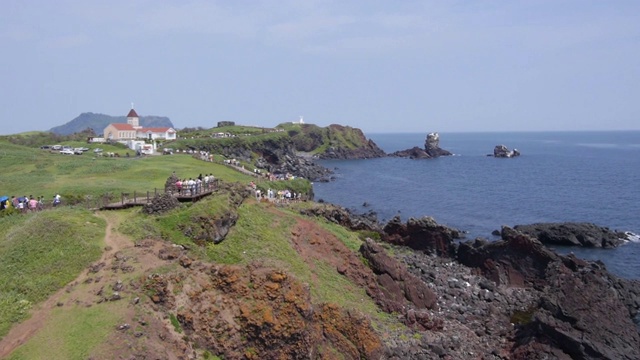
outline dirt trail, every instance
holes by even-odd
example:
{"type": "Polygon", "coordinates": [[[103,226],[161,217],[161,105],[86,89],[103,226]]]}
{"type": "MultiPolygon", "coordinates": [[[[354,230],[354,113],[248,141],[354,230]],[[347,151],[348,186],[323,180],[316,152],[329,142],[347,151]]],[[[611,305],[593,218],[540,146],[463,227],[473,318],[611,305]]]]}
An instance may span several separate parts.
{"type": "MultiPolygon", "coordinates": [[[[15,325],[5,337],[0,340],[0,359],[7,357],[11,352],[31,338],[34,335],[43,327],[53,308],[57,307],[62,298],[67,295],[68,289],[66,285],[34,309],[30,318],[19,324],[15,325]]],[[[98,263],[103,263],[114,257],[115,253],[127,247],[131,247],[134,245],[125,237],[112,231],[117,225],[117,221],[115,217],[102,213],[97,214],[107,221],[104,252],[98,263]]],[[[79,284],[86,280],[89,276],[89,271],[84,271],[69,284],[79,284]]]]}

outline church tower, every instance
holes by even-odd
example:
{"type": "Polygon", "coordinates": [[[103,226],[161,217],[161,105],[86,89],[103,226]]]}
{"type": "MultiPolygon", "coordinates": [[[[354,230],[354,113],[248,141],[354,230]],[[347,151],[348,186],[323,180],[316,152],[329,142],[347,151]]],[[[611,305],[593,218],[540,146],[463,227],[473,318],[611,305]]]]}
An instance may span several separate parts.
{"type": "Polygon", "coordinates": [[[133,109],[133,105],[132,103],[132,107],[127,116],[127,124],[131,125],[134,129],[138,129],[142,127],[139,124],[139,117],[135,110],[133,109]]]}

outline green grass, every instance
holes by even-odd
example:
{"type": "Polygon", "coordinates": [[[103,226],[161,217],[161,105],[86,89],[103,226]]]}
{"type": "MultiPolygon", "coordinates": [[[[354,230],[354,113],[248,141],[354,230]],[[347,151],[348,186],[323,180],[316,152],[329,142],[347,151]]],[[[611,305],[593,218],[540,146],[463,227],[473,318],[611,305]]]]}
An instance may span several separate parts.
{"type": "Polygon", "coordinates": [[[56,193],[62,194],[64,204],[65,196],[71,199],[92,199],[97,204],[104,194],[111,194],[117,199],[122,192],[133,194],[135,192],[140,196],[146,196],[147,191],[153,193],[155,189],[163,190],[166,180],[174,170],[180,178],[198,177],[198,175],[211,173],[218,178],[232,182],[239,181],[248,183],[253,178],[225,166],[202,161],[186,155],[156,156],[141,158],[117,158],[95,157],[89,153],[77,156],[63,155],[17,145],[0,140],[0,166],[3,170],[0,180],[0,195],[14,196],[44,196],[49,203],[56,193]]]}
{"type": "Polygon", "coordinates": [[[0,218],[0,336],[4,335],[13,324],[26,318],[31,305],[42,301],[72,280],[91,263],[100,257],[105,232],[105,222],[86,211],[66,208],[61,208],[54,211],[47,211],[31,214],[0,218]]]}
{"type": "Polygon", "coordinates": [[[12,360],[33,359],[65,360],[70,359],[85,359],[89,358],[93,350],[106,340],[113,331],[119,319],[119,309],[115,308],[122,305],[114,303],[106,303],[99,306],[87,307],[76,306],[72,308],[57,308],[53,310],[44,327],[32,338],[25,344],[14,351],[8,359],[12,360]]]}

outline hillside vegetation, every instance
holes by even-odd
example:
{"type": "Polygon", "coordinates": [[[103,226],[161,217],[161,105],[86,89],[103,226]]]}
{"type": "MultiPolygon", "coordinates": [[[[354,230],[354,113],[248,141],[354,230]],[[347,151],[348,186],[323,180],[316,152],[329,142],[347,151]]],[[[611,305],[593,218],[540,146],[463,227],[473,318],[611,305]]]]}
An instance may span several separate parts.
{"type": "MultiPolygon", "coordinates": [[[[4,170],[0,183],[0,194],[21,194],[50,197],[57,193],[63,194],[63,206],[39,212],[1,216],[0,222],[0,338],[14,339],[9,330],[29,317],[30,313],[48,311],[48,321],[38,326],[36,335],[12,353],[10,359],[37,358],[57,349],[50,359],[127,356],[143,351],[162,357],[180,352],[181,344],[206,348],[195,352],[203,358],[215,358],[215,354],[263,353],[271,350],[256,345],[262,341],[251,337],[244,326],[235,330],[242,339],[235,350],[226,348],[234,342],[204,345],[217,337],[204,339],[201,333],[187,329],[186,311],[203,304],[191,290],[212,279],[198,279],[205,271],[249,271],[254,294],[242,301],[257,317],[246,321],[264,321],[261,313],[287,305],[276,300],[271,306],[259,300],[262,296],[276,296],[269,284],[255,278],[260,273],[282,275],[306,306],[317,306],[316,315],[328,318],[312,320],[306,311],[279,317],[282,326],[292,326],[291,331],[311,331],[311,328],[287,325],[287,321],[324,322],[339,316],[349,316],[354,324],[376,344],[370,351],[379,351],[381,346],[368,322],[377,327],[403,327],[396,320],[381,312],[362,286],[335,270],[345,253],[354,258],[351,266],[362,267],[358,252],[363,236],[322,219],[311,219],[299,214],[309,203],[295,203],[284,206],[256,199],[246,185],[257,179],[223,165],[202,161],[188,155],[107,158],[90,155],[66,156],[10,142],[0,138],[0,165],[4,170]],[[170,212],[152,216],[135,209],[122,211],[122,216],[108,216],[114,223],[107,231],[107,239],[117,233],[125,239],[112,257],[103,257],[114,245],[105,246],[105,213],[87,211],[109,195],[136,191],[140,193],[163,188],[167,179],[174,172],[180,177],[194,177],[201,173],[212,173],[223,182],[215,194],[196,203],[187,203],[170,212]],[[67,285],[67,291],[54,295],[59,308],[54,310],[38,310],[41,303],[67,285]],[[167,293],[159,287],[158,279],[164,279],[174,289],[167,293]],[[124,323],[138,322],[129,332],[116,330],[124,323]],[[185,260],[197,264],[210,270],[191,271],[185,260]],[[316,241],[323,242],[323,250],[311,250],[316,241]],[[118,300],[110,300],[112,289],[118,289],[118,300]],[[180,307],[178,303],[195,302],[191,307],[180,307]],[[113,346],[123,341],[130,347],[113,346]],[[140,260],[150,255],[156,260],[140,260]]],[[[286,181],[258,181],[260,189],[311,191],[310,182],[301,179],[286,181]]],[[[313,330],[309,336],[318,337],[316,351],[329,357],[346,351],[340,343],[313,330]]],[[[237,293],[228,295],[236,299],[249,295],[237,293]]],[[[259,136],[283,136],[280,132],[259,136]]],[[[26,134],[23,143],[31,143],[26,134]]]]}
{"type": "Polygon", "coordinates": [[[321,127],[311,124],[282,123],[274,128],[264,128],[241,126],[230,126],[207,129],[202,129],[186,132],[179,132],[179,139],[166,145],[177,148],[189,148],[223,154],[242,154],[244,150],[249,150],[255,154],[266,157],[276,149],[285,149],[290,148],[298,152],[303,152],[321,158],[358,158],[377,157],[384,156],[384,152],[371,141],[366,138],[360,129],[338,125],[331,125],[327,127],[321,127]]]}

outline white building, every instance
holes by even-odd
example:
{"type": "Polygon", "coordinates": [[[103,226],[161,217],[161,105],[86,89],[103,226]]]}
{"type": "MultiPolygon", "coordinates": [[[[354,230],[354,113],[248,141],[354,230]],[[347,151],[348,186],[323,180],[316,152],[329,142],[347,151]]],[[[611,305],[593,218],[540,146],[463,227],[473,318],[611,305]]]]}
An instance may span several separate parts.
{"type": "Polygon", "coordinates": [[[132,107],[127,116],[127,123],[111,123],[103,130],[104,139],[111,141],[116,141],[129,145],[136,143],[131,140],[150,140],[155,142],[154,140],[176,140],[176,130],[170,127],[162,127],[144,128],[139,125],[139,116],[132,107]]]}

